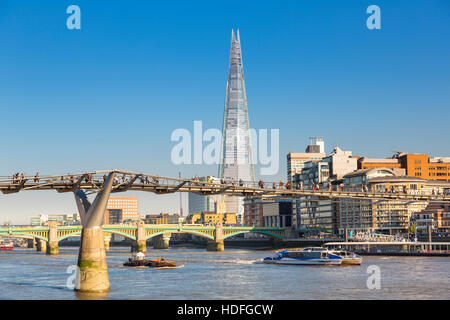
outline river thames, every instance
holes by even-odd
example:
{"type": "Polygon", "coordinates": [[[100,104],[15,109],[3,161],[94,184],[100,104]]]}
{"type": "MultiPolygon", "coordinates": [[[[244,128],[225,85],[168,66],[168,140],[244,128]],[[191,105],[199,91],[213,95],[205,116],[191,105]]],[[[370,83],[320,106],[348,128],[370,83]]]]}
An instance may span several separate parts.
{"type": "MultiPolygon", "coordinates": [[[[230,249],[226,248],[225,252],[209,252],[201,248],[173,248],[166,250],[154,250],[149,248],[147,256],[151,258],[162,257],[176,260],[182,267],[175,269],[130,268],[121,266],[130,256],[129,247],[112,247],[107,254],[111,291],[102,299],[281,299],[285,300],[300,299],[450,299],[450,257],[364,257],[362,266],[334,267],[312,266],[285,266],[258,264],[256,260],[272,255],[274,251],[230,249]],[[369,290],[366,283],[369,276],[367,269],[371,264],[380,267],[381,288],[369,290]]],[[[71,299],[90,298],[83,296],[78,296],[67,285],[73,273],[67,272],[69,267],[77,264],[78,248],[72,247],[60,247],[60,254],[56,256],[49,256],[44,253],[38,253],[32,249],[16,249],[10,252],[0,252],[0,299],[71,299]]]]}

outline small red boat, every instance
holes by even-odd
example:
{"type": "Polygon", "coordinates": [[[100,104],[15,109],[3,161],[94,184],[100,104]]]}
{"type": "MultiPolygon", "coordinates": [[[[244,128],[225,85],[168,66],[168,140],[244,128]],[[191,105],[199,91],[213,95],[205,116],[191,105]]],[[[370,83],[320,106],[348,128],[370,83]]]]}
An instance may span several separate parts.
{"type": "Polygon", "coordinates": [[[13,247],[9,247],[1,246],[0,249],[0,251],[9,251],[13,250],[13,247]]]}

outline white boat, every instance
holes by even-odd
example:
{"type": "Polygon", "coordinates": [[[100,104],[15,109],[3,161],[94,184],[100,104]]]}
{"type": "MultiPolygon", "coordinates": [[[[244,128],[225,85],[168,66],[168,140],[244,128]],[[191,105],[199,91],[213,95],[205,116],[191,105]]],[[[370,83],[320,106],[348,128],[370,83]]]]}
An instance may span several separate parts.
{"type": "Polygon", "coordinates": [[[330,250],[331,253],[339,256],[342,257],[342,265],[361,265],[362,261],[362,257],[352,252],[347,251],[343,250],[330,250]]]}
{"type": "Polygon", "coordinates": [[[289,250],[277,251],[275,257],[270,257],[264,258],[263,263],[271,264],[292,265],[319,265],[338,266],[342,264],[343,259],[342,257],[332,253],[328,249],[319,247],[310,247],[296,250],[289,250]]]}

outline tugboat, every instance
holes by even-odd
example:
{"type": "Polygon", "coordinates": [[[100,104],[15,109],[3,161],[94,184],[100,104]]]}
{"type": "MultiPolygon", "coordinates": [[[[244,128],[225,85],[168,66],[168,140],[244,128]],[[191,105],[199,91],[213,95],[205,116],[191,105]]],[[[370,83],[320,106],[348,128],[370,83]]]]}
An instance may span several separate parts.
{"type": "Polygon", "coordinates": [[[150,259],[145,259],[145,254],[141,252],[139,252],[132,256],[134,257],[128,259],[128,261],[123,264],[124,266],[137,267],[145,266],[146,267],[154,267],[158,268],[165,267],[176,267],[176,261],[172,260],[166,260],[162,258],[158,257],[157,259],[148,260],[150,259]]]}
{"type": "Polygon", "coordinates": [[[126,266],[135,267],[147,266],[148,260],[145,259],[145,254],[141,252],[139,252],[135,254],[134,253],[132,257],[128,259],[129,260],[122,265],[126,266]]]}
{"type": "Polygon", "coordinates": [[[343,258],[335,254],[324,248],[318,247],[303,248],[305,249],[290,250],[276,251],[277,255],[274,257],[268,257],[264,258],[263,263],[271,264],[294,265],[317,265],[338,266],[342,264],[343,258]]]}

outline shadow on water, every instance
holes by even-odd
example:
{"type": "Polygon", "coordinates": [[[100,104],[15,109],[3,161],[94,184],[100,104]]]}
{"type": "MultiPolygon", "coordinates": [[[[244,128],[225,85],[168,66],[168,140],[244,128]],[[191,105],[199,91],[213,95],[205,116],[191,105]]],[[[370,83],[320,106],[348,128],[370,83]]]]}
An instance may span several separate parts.
{"type": "Polygon", "coordinates": [[[75,296],[80,300],[107,300],[108,298],[109,292],[99,293],[88,293],[75,291],[75,296]]]}
{"type": "Polygon", "coordinates": [[[66,286],[47,285],[38,284],[25,282],[18,282],[4,281],[0,281],[0,284],[12,285],[28,287],[40,288],[53,289],[64,290],[68,290],[66,286]]]}

